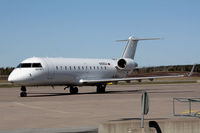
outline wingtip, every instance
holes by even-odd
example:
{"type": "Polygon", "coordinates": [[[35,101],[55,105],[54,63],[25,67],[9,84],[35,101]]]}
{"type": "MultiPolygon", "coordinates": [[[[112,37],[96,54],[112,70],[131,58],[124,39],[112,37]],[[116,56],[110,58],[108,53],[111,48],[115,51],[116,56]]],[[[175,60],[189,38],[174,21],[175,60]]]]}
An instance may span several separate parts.
{"type": "Polygon", "coordinates": [[[194,71],[195,67],[197,64],[193,64],[192,68],[189,74],[185,75],[188,77],[192,76],[194,71]]]}

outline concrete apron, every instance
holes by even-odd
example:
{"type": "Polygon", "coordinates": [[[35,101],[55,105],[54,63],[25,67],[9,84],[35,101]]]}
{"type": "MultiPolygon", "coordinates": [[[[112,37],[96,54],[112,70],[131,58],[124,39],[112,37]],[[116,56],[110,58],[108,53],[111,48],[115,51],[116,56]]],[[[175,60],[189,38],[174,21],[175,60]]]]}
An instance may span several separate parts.
{"type": "Polygon", "coordinates": [[[198,118],[176,118],[172,119],[157,119],[159,120],[153,119],[149,120],[145,120],[144,124],[144,128],[140,128],[140,120],[135,120],[117,121],[113,121],[105,123],[99,126],[99,128],[98,133],[200,133],[200,119],[198,118]]]}

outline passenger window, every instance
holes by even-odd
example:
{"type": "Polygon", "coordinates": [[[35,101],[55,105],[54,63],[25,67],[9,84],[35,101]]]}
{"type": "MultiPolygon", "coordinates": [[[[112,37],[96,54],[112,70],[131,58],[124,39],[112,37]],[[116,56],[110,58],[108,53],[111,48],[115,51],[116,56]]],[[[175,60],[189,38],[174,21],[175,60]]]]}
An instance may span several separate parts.
{"type": "Polygon", "coordinates": [[[92,69],[91,65],[90,67],[90,71],[92,69]]]}
{"type": "Polygon", "coordinates": [[[94,69],[95,71],[95,66],[93,67],[94,69]]]}
{"type": "Polygon", "coordinates": [[[72,69],[70,65],[69,69],[70,67],[70,71],[72,69]]]}
{"type": "Polygon", "coordinates": [[[74,65],[74,70],[76,70],[76,67],[74,65]]]}
{"type": "Polygon", "coordinates": [[[65,70],[67,70],[67,66],[65,66],[65,70]]]}
{"type": "Polygon", "coordinates": [[[80,66],[78,66],[79,71],[80,70],[80,66]]]}
{"type": "Polygon", "coordinates": [[[106,71],[106,66],[104,67],[105,69],[106,71]]]}
{"type": "Polygon", "coordinates": [[[43,66],[39,63],[34,63],[33,62],[32,67],[38,67],[36,68],[41,67],[43,66]]]}
{"type": "Polygon", "coordinates": [[[97,66],[98,71],[99,69],[99,67],[97,66]]]}
{"type": "Polygon", "coordinates": [[[84,70],[84,67],[82,65],[82,70],[84,70]]]}
{"type": "Polygon", "coordinates": [[[101,68],[102,69],[103,69],[102,65],[101,68]]]}
{"type": "Polygon", "coordinates": [[[62,66],[60,66],[61,71],[62,70],[62,66]]]}
{"type": "Polygon", "coordinates": [[[88,69],[87,65],[86,67],[86,71],[88,69]]]}
{"type": "Polygon", "coordinates": [[[56,66],[56,70],[58,70],[58,66],[56,66]]]}

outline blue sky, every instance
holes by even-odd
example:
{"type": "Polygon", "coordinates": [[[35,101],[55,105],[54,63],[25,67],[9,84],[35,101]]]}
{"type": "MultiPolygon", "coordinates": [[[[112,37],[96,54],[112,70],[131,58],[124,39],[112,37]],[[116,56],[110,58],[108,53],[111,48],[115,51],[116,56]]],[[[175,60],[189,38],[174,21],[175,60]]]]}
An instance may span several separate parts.
{"type": "Polygon", "coordinates": [[[146,1],[138,0],[117,1],[113,0],[101,0],[97,1],[93,0],[0,0],[0,67],[15,66],[20,62],[26,58],[34,56],[41,57],[65,57],[98,58],[120,58],[125,47],[124,43],[115,42],[115,40],[122,39],[126,39],[132,35],[139,38],[148,37],[161,37],[165,40],[149,41],[145,41],[139,42],[135,58],[135,61],[141,66],[168,65],[185,64],[200,63],[200,7],[199,9],[200,1],[198,0],[169,0],[165,1],[157,0],[146,1]]]}

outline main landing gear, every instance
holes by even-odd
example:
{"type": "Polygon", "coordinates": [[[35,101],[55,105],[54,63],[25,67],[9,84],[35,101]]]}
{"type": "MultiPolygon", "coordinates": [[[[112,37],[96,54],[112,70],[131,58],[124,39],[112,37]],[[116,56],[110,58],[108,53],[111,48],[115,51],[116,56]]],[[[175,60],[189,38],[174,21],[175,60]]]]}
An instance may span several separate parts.
{"type": "MultiPolygon", "coordinates": [[[[106,91],[106,84],[98,84],[97,87],[96,92],[99,93],[105,93],[106,91]]],[[[78,88],[73,86],[69,86],[67,87],[65,87],[64,90],[69,87],[69,89],[70,94],[78,94],[78,88]]]]}
{"type": "Polygon", "coordinates": [[[70,90],[69,88],[70,94],[78,94],[78,88],[76,87],[70,86],[70,90]]]}
{"type": "Polygon", "coordinates": [[[20,93],[20,97],[26,97],[27,96],[26,87],[25,86],[21,86],[21,91],[23,92],[20,93]]]}
{"type": "Polygon", "coordinates": [[[99,93],[105,93],[106,85],[107,84],[99,84],[101,85],[97,85],[97,87],[96,92],[99,93]]]}

